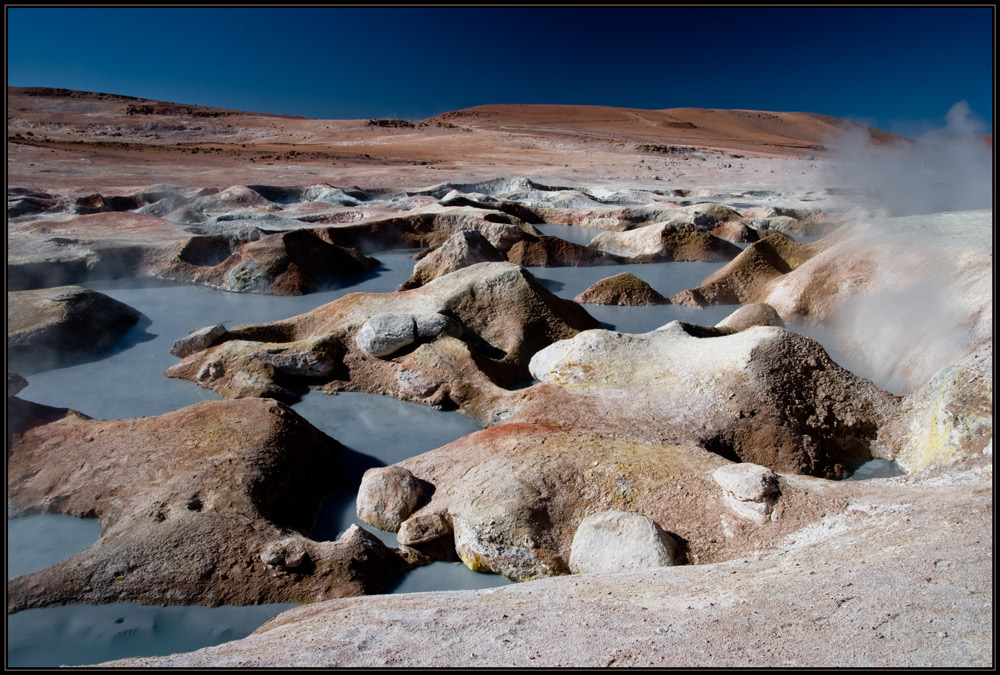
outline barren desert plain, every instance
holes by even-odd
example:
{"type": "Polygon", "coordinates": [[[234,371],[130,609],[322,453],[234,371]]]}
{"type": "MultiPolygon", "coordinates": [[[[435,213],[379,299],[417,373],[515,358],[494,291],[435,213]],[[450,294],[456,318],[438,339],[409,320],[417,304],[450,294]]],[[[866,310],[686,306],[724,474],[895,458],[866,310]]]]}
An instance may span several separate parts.
{"type": "Polygon", "coordinates": [[[994,634],[992,440],[993,198],[969,197],[962,186],[993,182],[991,137],[929,146],[840,119],[807,113],[695,109],[646,110],[588,106],[487,105],[416,120],[327,120],[252,113],[70,90],[8,87],[7,318],[8,666],[105,664],[118,667],[993,667],[994,634]],[[195,628],[210,639],[184,648],[153,645],[161,628],[141,608],[273,608],[240,633],[215,630],[207,614],[195,628]],[[67,534],[14,538],[15,526],[43,516],[100,524],[73,549],[67,534]],[[56,558],[14,570],[13,557],[31,558],[47,536],[65,547],[56,558]],[[110,648],[87,656],[55,650],[72,633],[110,648]],[[110,645],[143,634],[147,651],[113,652],[110,645]]]}

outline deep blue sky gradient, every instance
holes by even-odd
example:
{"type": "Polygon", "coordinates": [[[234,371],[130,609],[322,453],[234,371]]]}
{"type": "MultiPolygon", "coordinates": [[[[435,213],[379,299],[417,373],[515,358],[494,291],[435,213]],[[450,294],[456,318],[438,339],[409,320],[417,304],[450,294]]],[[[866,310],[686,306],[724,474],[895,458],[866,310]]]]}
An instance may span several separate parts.
{"type": "Polygon", "coordinates": [[[7,8],[8,85],[61,87],[236,109],[324,118],[400,117],[418,120],[451,110],[491,103],[590,104],[652,109],[694,107],[816,112],[851,119],[910,136],[941,123],[950,106],[963,100],[992,127],[994,40],[993,7],[940,8],[928,7],[838,8],[778,7],[348,8],[7,8]]]}

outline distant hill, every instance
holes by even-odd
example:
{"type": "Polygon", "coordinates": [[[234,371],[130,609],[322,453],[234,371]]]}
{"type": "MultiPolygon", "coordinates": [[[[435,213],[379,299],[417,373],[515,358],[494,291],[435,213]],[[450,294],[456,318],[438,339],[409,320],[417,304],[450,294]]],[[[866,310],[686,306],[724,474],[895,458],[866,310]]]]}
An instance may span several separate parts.
{"type": "Polygon", "coordinates": [[[867,131],[875,144],[883,145],[906,140],[901,137],[835,117],[811,113],[688,108],[654,110],[593,106],[551,105],[517,105],[502,104],[479,106],[442,114],[431,120],[465,124],[473,128],[508,130],[519,128],[541,131],[571,130],[596,134],[624,134],[641,137],[658,136],[679,143],[704,144],[731,141],[809,149],[822,150],[825,143],[849,131],[867,131]]]}

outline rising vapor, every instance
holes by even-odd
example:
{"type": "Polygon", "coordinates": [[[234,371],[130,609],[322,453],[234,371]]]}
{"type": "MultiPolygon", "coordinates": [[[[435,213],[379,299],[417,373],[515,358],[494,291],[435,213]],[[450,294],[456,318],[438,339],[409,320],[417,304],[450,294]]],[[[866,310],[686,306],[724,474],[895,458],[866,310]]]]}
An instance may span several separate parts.
{"type": "Polygon", "coordinates": [[[852,130],[842,137],[829,143],[835,166],[830,184],[867,188],[889,216],[896,216],[991,208],[993,192],[993,166],[991,145],[987,140],[988,127],[983,120],[975,115],[966,101],[959,101],[945,115],[946,126],[926,133],[912,141],[904,140],[888,147],[873,145],[867,131],[862,129],[852,130]]]}

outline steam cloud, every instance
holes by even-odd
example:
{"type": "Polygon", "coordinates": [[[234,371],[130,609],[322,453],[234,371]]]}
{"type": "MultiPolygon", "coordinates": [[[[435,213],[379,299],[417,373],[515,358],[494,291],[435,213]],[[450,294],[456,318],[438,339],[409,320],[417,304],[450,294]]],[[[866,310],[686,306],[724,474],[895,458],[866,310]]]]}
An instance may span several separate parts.
{"type": "Polygon", "coordinates": [[[990,208],[993,194],[993,172],[992,149],[985,137],[989,130],[984,121],[975,115],[966,101],[959,101],[945,115],[946,127],[925,133],[913,141],[906,140],[885,148],[873,145],[867,129],[852,130],[842,138],[829,142],[835,166],[831,180],[832,184],[868,188],[888,215],[895,216],[990,208]]]}

